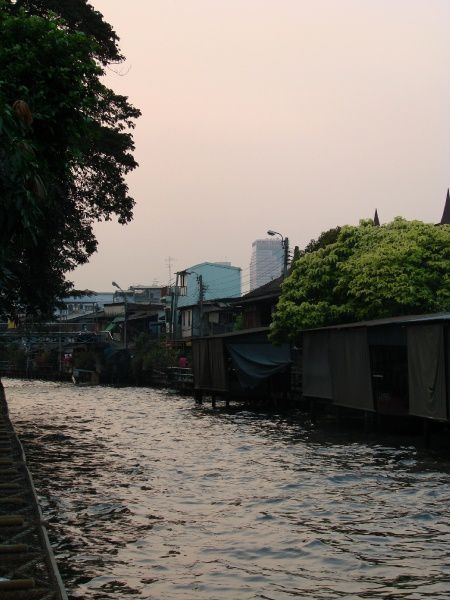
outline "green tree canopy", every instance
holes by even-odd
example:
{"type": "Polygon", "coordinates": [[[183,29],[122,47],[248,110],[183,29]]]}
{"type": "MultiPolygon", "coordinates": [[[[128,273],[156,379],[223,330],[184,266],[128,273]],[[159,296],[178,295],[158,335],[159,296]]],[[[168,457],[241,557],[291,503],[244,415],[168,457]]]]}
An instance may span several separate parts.
{"type": "Polygon", "coordinates": [[[305,254],[296,261],[291,274],[283,284],[281,297],[275,311],[272,326],[272,339],[296,339],[300,330],[338,323],[410,314],[417,314],[450,310],[450,226],[438,226],[396,218],[393,222],[376,228],[371,220],[362,221],[359,226],[346,226],[341,229],[335,242],[313,252],[305,254]]]}
{"type": "Polygon", "coordinates": [[[303,251],[300,251],[300,255],[316,251],[329,245],[336,242],[342,227],[337,226],[321,233],[318,238],[310,241],[304,249],[303,251]]]}
{"type": "Polygon", "coordinates": [[[13,314],[18,312],[51,313],[56,298],[65,295],[71,285],[65,279],[65,273],[86,262],[97,246],[92,226],[96,220],[109,220],[114,214],[122,224],[131,220],[134,201],[128,194],[125,175],[137,166],[132,154],[134,147],[130,132],[139,111],[129,104],[127,98],[116,94],[102,83],[101,47],[94,37],[67,27],[66,22],[51,14],[42,17],[8,10],[11,4],[0,1],[0,190],[0,314],[13,314]]]}

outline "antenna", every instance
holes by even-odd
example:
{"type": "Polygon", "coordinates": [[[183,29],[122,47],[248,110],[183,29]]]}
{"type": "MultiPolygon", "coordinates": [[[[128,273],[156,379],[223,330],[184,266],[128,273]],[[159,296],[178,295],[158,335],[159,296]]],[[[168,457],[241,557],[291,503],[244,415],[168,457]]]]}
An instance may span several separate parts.
{"type": "Polygon", "coordinates": [[[165,262],[168,268],[168,272],[169,276],[168,283],[169,287],[172,283],[172,267],[173,263],[177,260],[173,257],[170,256],[165,259],[165,262]]]}

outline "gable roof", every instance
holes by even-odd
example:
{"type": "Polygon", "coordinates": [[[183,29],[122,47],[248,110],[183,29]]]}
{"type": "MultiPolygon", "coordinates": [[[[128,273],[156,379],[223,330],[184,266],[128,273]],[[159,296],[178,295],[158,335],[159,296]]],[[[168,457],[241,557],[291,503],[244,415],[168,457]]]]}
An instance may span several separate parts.
{"type": "Polygon", "coordinates": [[[441,224],[445,224],[450,225],[450,192],[448,188],[447,193],[446,200],[442,217],[440,223],[441,224]]]}
{"type": "Polygon", "coordinates": [[[380,223],[378,214],[377,209],[375,209],[374,219],[373,219],[375,227],[376,226],[380,226],[380,223]]]}

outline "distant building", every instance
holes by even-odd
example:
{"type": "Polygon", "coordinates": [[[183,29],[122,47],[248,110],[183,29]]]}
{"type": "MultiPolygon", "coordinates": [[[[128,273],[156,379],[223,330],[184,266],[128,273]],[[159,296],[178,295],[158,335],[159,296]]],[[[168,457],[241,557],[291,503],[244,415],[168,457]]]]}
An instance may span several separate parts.
{"type": "Polygon", "coordinates": [[[252,255],[250,265],[250,290],[256,289],[278,277],[283,273],[283,260],[284,252],[280,239],[259,239],[252,242],[252,255]]]}
{"type": "MultiPolygon", "coordinates": [[[[126,290],[124,291],[128,301],[134,303],[142,303],[146,304],[159,303],[162,297],[162,286],[151,286],[137,285],[135,286],[131,286],[126,290]]],[[[122,302],[124,298],[124,293],[118,289],[114,294],[113,302],[122,302]]]]}
{"type": "Polygon", "coordinates": [[[176,312],[173,325],[175,337],[190,337],[206,333],[203,320],[208,310],[207,306],[210,301],[226,298],[231,299],[241,297],[241,267],[232,266],[230,262],[205,262],[189,267],[178,275],[178,286],[176,290],[176,312]]]}
{"type": "Polygon", "coordinates": [[[105,304],[113,302],[114,292],[93,292],[86,290],[84,295],[69,296],[63,299],[64,307],[58,309],[55,315],[58,319],[72,319],[72,318],[90,315],[99,311],[103,310],[105,304]]]}

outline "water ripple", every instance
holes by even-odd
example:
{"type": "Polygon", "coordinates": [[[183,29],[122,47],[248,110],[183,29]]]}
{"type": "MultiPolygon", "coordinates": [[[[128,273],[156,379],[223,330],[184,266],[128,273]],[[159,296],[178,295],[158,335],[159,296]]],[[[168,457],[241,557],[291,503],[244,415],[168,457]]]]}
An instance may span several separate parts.
{"type": "Polygon", "coordinates": [[[450,498],[450,466],[448,458],[418,448],[411,441],[368,439],[353,431],[342,431],[333,426],[317,428],[308,418],[238,411],[221,412],[195,406],[190,399],[150,389],[78,388],[65,384],[5,380],[11,415],[24,443],[62,573],[71,598],[96,599],[273,599],[442,599],[450,597],[450,525],[447,512],[450,498]]]}

